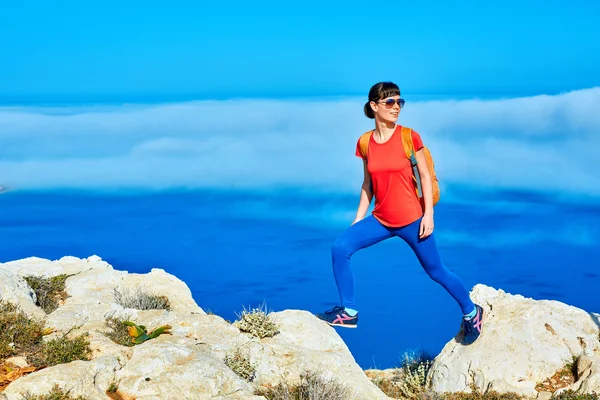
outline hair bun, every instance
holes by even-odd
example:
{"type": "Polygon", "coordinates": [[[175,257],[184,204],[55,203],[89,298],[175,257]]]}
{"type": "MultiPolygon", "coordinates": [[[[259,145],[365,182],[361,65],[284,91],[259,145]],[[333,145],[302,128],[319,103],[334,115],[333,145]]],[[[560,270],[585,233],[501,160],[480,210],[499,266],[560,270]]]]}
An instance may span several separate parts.
{"type": "Polygon", "coordinates": [[[370,105],[370,101],[367,101],[364,106],[364,112],[367,117],[374,120],[375,116],[374,112],[370,105]]]}

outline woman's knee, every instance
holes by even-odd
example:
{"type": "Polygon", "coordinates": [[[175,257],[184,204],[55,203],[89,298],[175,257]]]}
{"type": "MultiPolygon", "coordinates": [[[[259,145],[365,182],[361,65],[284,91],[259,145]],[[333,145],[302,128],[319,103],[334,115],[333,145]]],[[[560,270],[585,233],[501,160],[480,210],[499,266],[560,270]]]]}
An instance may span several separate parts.
{"type": "Polygon", "coordinates": [[[353,252],[350,243],[342,237],[338,237],[331,245],[331,252],[334,257],[349,257],[353,252]]]}
{"type": "Polygon", "coordinates": [[[430,278],[436,282],[441,283],[445,281],[450,276],[450,271],[442,264],[436,264],[434,265],[425,266],[425,269],[428,274],[430,278]]]}

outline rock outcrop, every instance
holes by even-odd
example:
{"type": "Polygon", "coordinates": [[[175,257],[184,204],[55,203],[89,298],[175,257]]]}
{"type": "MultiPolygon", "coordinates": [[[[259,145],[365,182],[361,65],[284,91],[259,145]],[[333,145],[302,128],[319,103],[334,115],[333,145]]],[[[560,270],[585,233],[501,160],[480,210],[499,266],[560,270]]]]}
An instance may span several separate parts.
{"type": "Polygon", "coordinates": [[[472,299],[483,307],[485,312],[483,333],[479,340],[470,346],[460,344],[460,334],[445,346],[435,360],[428,377],[432,389],[437,392],[454,392],[469,391],[472,384],[482,391],[514,392],[533,397],[538,395],[536,385],[553,375],[578,359],[583,369],[572,389],[588,393],[595,392],[600,393],[600,378],[597,358],[600,354],[598,316],[556,301],[535,300],[518,295],[513,295],[478,284],[471,293],[472,299]]]}
{"type": "Polygon", "coordinates": [[[66,334],[73,335],[88,332],[93,355],[90,361],[76,361],[39,370],[18,379],[6,387],[0,398],[8,400],[21,400],[24,393],[46,395],[57,384],[74,397],[81,395],[90,400],[108,399],[107,390],[112,385],[118,388],[118,395],[124,399],[265,399],[255,394],[258,387],[274,386],[283,381],[294,385],[305,372],[317,373],[326,380],[332,378],[349,390],[351,399],[389,399],[366,376],[334,329],[307,312],[290,310],[272,313],[269,318],[278,325],[279,333],[272,337],[259,339],[243,332],[219,316],[206,314],[195,302],[188,287],[182,281],[160,269],[153,269],[149,274],[133,274],[116,270],[97,256],[84,259],[65,257],[56,261],[32,258],[0,264],[0,278],[4,282],[0,293],[2,299],[18,305],[28,315],[35,318],[45,318],[46,326],[57,330],[46,339],[66,334]],[[165,325],[171,325],[171,335],[163,335],[131,347],[116,344],[103,333],[108,330],[105,320],[110,317],[130,320],[150,328],[165,325]],[[47,315],[36,305],[35,295],[22,277],[29,275],[49,277],[62,274],[72,275],[65,281],[68,296],[55,311],[47,315]],[[171,310],[138,310],[124,307],[115,302],[115,291],[134,290],[141,287],[150,292],[168,297],[171,310]],[[244,353],[255,370],[252,381],[243,379],[224,363],[226,355],[236,351],[244,353]]]}
{"type": "MultiPolygon", "coordinates": [[[[306,311],[290,310],[272,313],[269,317],[279,330],[278,334],[260,339],[244,332],[219,316],[207,314],[195,302],[186,284],[164,270],[154,269],[147,274],[133,274],[115,269],[97,256],[84,259],[65,257],[56,261],[32,258],[0,264],[0,299],[17,305],[29,317],[45,320],[45,326],[56,330],[44,340],[66,335],[88,334],[93,356],[87,361],[75,361],[42,369],[21,377],[8,385],[0,396],[3,400],[21,400],[24,393],[44,395],[57,385],[72,395],[94,400],[109,399],[107,391],[112,387],[121,399],[232,399],[263,399],[256,389],[277,386],[281,381],[296,386],[305,373],[313,373],[325,380],[333,380],[349,391],[348,399],[357,400],[389,399],[371,381],[356,363],[347,347],[335,330],[306,311]],[[162,335],[132,347],[117,344],[106,336],[108,318],[126,319],[151,328],[170,324],[171,335],[162,335]],[[48,316],[37,304],[36,295],[23,278],[28,275],[51,277],[61,274],[70,275],[65,283],[66,299],[48,316]],[[170,309],[144,310],[122,307],[115,294],[140,289],[169,298],[170,309]],[[229,367],[225,359],[236,353],[242,354],[252,369],[250,380],[229,367]]],[[[485,309],[483,335],[471,346],[462,346],[460,334],[446,345],[435,359],[427,377],[427,388],[439,393],[469,391],[474,387],[481,391],[515,392],[531,398],[549,398],[551,393],[541,391],[540,383],[548,380],[571,363],[576,371],[569,386],[557,388],[556,393],[567,390],[583,393],[600,393],[600,363],[599,316],[556,301],[534,300],[477,284],[470,296],[485,309]]],[[[11,364],[26,368],[28,362],[22,357],[12,357],[11,364]]]]}

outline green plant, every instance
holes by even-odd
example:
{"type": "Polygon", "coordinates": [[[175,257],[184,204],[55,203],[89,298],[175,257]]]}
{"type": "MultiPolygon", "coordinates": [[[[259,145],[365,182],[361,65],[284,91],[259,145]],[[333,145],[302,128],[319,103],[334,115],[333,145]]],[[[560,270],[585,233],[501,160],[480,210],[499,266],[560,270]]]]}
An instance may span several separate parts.
{"type": "Polygon", "coordinates": [[[402,377],[398,383],[398,387],[402,397],[409,399],[419,399],[426,391],[425,387],[426,377],[429,366],[425,362],[409,368],[402,369],[402,377]]]}
{"type": "Polygon", "coordinates": [[[65,290],[66,279],[73,275],[62,274],[53,277],[25,276],[24,279],[35,293],[37,298],[37,305],[39,306],[48,314],[57,309],[60,301],[64,301],[68,296],[65,290]]]}
{"type": "Polygon", "coordinates": [[[385,379],[381,377],[375,377],[370,379],[381,391],[389,397],[397,399],[401,399],[401,392],[398,386],[393,380],[389,379],[385,379]]]}
{"type": "Polygon", "coordinates": [[[433,355],[426,351],[421,349],[417,349],[413,350],[408,350],[403,353],[400,360],[400,369],[407,369],[413,371],[418,368],[424,366],[428,369],[432,366],[434,357],[433,355]]]}
{"type": "Polygon", "coordinates": [[[255,366],[252,364],[247,356],[243,354],[240,348],[236,348],[233,352],[226,354],[224,361],[227,366],[235,373],[244,380],[248,381],[252,381],[255,376],[255,366]]]}
{"type": "Polygon", "coordinates": [[[395,369],[391,379],[385,379],[378,377],[372,378],[373,383],[381,389],[389,397],[415,400],[420,399],[427,399],[438,398],[439,396],[433,392],[427,390],[426,385],[427,375],[433,363],[433,356],[427,352],[420,350],[409,350],[404,353],[400,360],[400,367],[395,369]]]}
{"type": "Polygon", "coordinates": [[[121,292],[115,288],[114,293],[115,302],[125,308],[130,308],[140,310],[152,310],[159,309],[170,310],[171,306],[169,300],[166,296],[152,294],[141,288],[137,288],[135,291],[125,290],[121,292]]]}
{"type": "Polygon", "coordinates": [[[433,363],[433,357],[428,353],[422,350],[412,350],[404,353],[401,362],[401,367],[399,371],[400,376],[398,382],[399,389],[403,397],[409,399],[417,399],[423,396],[426,391],[425,387],[427,375],[433,363]]]}
{"type": "Polygon", "coordinates": [[[0,359],[6,358],[20,353],[32,351],[42,340],[43,335],[48,332],[44,330],[44,325],[43,321],[31,319],[13,304],[2,301],[0,304],[0,359]]]}
{"type": "Polygon", "coordinates": [[[55,385],[50,393],[43,395],[33,395],[29,393],[24,395],[24,400],[86,400],[86,398],[79,396],[76,398],[71,397],[68,392],[64,392],[58,385],[55,385]]]}
{"type": "Polygon", "coordinates": [[[523,400],[526,398],[516,393],[510,392],[504,393],[500,393],[492,390],[482,393],[473,386],[471,388],[471,392],[445,393],[442,395],[444,400],[523,400]]]}
{"type": "Polygon", "coordinates": [[[348,389],[333,379],[325,379],[316,373],[312,372],[306,372],[300,376],[300,384],[293,386],[286,383],[281,383],[274,387],[263,387],[257,390],[256,395],[263,396],[268,400],[350,400],[351,398],[348,389]]]}
{"type": "Polygon", "coordinates": [[[67,363],[78,360],[89,360],[92,353],[87,333],[82,334],[73,338],[67,338],[68,333],[59,338],[53,339],[43,342],[38,350],[28,358],[31,364],[37,367],[47,367],[55,365],[67,363]]]}
{"type": "Polygon", "coordinates": [[[600,400],[600,395],[595,393],[587,394],[576,393],[572,390],[567,390],[558,395],[552,396],[552,400],[600,400]]]}
{"type": "Polygon", "coordinates": [[[138,325],[130,321],[124,321],[123,324],[127,325],[129,334],[133,343],[138,344],[145,342],[147,340],[153,339],[163,334],[171,334],[170,330],[172,326],[168,325],[162,326],[153,330],[148,334],[147,329],[144,325],[138,325]]]}
{"type": "Polygon", "coordinates": [[[118,389],[118,385],[114,380],[109,386],[107,390],[108,393],[115,393],[118,389]]]}
{"type": "Polygon", "coordinates": [[[278,326],[271,321],[267,312],[266,311],[266,306],[263,304],[262,306],[253,309],[249,311],[245,309],[242,311],[241,315],[238,315],[239,320],[235,321],[234,324],[240,331],[248,333],[260,339],[273,336],[279,333],[278,326]]]}

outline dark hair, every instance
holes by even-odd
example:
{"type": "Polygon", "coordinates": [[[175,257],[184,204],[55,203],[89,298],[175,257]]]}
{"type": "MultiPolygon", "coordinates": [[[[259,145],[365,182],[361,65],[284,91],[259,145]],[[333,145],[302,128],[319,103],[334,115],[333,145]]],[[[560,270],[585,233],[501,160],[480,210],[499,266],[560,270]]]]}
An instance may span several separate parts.
{"type": "Polygon", "coordinates": [[[400,90],[398,86],[392,82],[379,82],[371,87],[369,92],[368,99],[364,107],[364,112],[367,117],[371,119],[375,119],[375,115],[370,105],[370,101],[377,102],[388,97],[400,95],[400,90]]]}

